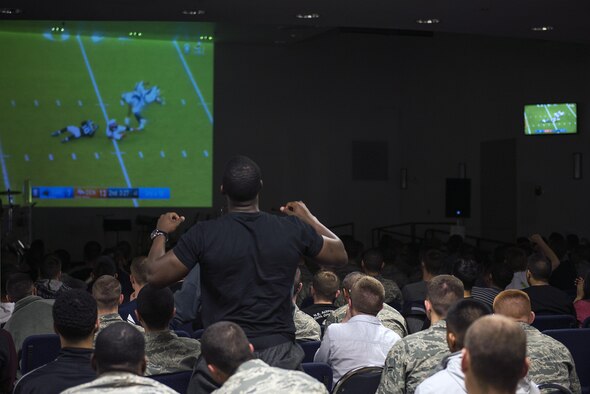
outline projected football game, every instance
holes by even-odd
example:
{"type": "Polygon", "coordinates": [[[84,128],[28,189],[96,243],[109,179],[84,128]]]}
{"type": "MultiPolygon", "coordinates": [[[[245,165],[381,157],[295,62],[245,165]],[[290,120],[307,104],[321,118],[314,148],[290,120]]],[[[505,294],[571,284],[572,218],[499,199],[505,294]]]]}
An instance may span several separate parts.
{"type": "Polygon", "coordinates": [[[526,105],[524,112],[525,134],[529,135],[552,134],[573,134],[577,133],[577,113],[576,104],[572,103],[565,103],[561,104],[548,104],[526,105]]]}
{"type": "Polygon", "coordinates": [[[25,180],[30,180],[33,201],[40,207],[210,207],[212,202],[213,120],[213,37],[187,36],[150,38],[149,32],[132,30],[122,22],[111,22],[103,33],[93,25],[91,32],[52,26],[49,21],[44,28],[15,31],[0,26],[0,46],[3,52],[0,67],[0,161],[2,172],[1,190],[22,191],[25,180]]]}

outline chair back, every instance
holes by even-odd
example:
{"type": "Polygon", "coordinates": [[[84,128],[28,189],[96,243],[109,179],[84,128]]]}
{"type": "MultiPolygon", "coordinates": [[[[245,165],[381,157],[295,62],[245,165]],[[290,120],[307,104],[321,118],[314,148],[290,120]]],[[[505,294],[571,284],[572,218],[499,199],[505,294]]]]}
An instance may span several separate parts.
{"type": "Polygon", "coordinates": [[[22,375],[29,372],[54,360],[59,354],[61,347],[59,336],[56,334],[43,334],[39,335],[33,335],[26,338],[23,343],[21,354],[21,366],[20,370],[22,375]]]}
{"type": "Polygon", "coordinates": [[[383,367],[361,367],[350,371],[343,376],[336,384],[332,393],[333,394],[347,393],[348,394],[373,394],[376,392],[380,382],[383,367]]]}
{"type": "Polygon", "coordinates": [[[575,316],[569,315],[536,315],[535,319],[531,325],[541,331],[557,329],[564,329],[573,328],[577,327],[577,320],[575,316]]]}
{"type": "Polygon", "coordinates": [[[149,376],[149,378],[153,379],[171,388],[179,393],[183,394],[187,392],[188,386],[192,375],[192,371],[181,371],[183,372],[170,373],[166,374],[154,375],[149,376]]]}
{"type": "Polygon", "coordinates": [[[315,378],[326,386],[326,389],[330,392],[332,388],[333,382],[333,372],[331,367],[326,363],[322,363],[311,362],[307,363],[302,363],[301,365],[305,373],[315,378]]]}
{"type": "Polygon", "coordinates": [[[548,330],[543,332],[545,334],[557,340],[566,346],[572,355],[583,392],[588,392],[590,389],[590,353],[587,346],[590,341],[590,328],[577,328],[573,329],[548,330]]]}
{"type": "Polygon", "coordinates": [[[305,363],[309,363],[313,362],[315,354],[319,348],[321,344],[321,341],[305,341],[301,342],[298,342],[305,354],[304,358],[302,362],[305,363]]]}

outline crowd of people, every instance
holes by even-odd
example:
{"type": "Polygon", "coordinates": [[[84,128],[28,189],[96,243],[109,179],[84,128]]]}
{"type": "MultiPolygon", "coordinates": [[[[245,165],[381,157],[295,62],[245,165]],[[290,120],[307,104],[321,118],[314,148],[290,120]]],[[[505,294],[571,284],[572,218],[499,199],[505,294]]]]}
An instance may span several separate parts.
{"type": "Polygon", "coordinates": [[[445,242],[430,238],[417,245],[382,237],[377,247],[367,249],[351,236],[337,237],[299,200],[281,206],[281,215],[260,212],[257,199],[262,188],[261,171],[253,161],[240,155],[227,163],[220,190],[227,197],[228,213],[216,219],[197,223],[175,238],[186,218],[172,211],[161,216],[151,237],[151,249],[142,256],[134,256],[125,241],[106,251],[96,242],[86,243],[83,262],[73,263],[65,249],[46,253],[41,241],[34,242],[23,257],[3,253],[0,321],[0,392],[29,393],[46,392],[67,393],[112,391],[166,393],[174,391],[148,377],[191,370],[189,393],[290,392],[327,393],[326,385],[300,371],[304,355],[300,342],[321,341],[313,361],[327,363],[333,370],[333,385],[353,369],[366,366],[384,367],[377,393],[537,393],[537,384],[557,383],[576,393],[582,392],[572,356],[565,346],[531,326],[537,315],[574,315],[580,325],[590,316],[590,245],[574,236],[551,235],[546,239],[536,234],[487,253],[454,236],[445,242]],[[56,332],[62,348],[56,360],[25,374],[19,373],[19,355],[28,336],[56,332]],[[182,335],[204,328],[201,339],[182,335]]]}

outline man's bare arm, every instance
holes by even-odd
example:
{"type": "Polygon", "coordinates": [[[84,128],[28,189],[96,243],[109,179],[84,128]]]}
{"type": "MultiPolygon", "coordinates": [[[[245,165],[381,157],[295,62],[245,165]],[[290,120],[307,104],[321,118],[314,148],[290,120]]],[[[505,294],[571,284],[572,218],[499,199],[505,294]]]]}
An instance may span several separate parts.
{"type": "Polygon", "coordinates": [[[537,234],[533,234],[530,238],[531,241],[537,245],[545,256],[551,261],[552,271],[556,269],[560,264],[560,260],[559,258],[550,247],[546,244],[541,235],[537,234]]]}
{"type": "MultiPolygon", "coordinates": [[[[154,238],[147,259],[147,265],[148,271],[147,278],[149,283],[155,286],[162,287],[170,285],[180,280],[186,276],[189,270],[176,256],[172,251],[165,252],[166,237],[162,235],[154,238]]],[[[177,228],[185,219],[184,217],[172,212],[160,216],[156,228],[168,234],[172,234],[177,228]]]]}
{"type": "Polygon", "coordinates": [[[291,216],[295,216],[310,225],[317,233],[323,237],[323,246],[315,259],[320,265],[337,266],[346,265],[348,257],[343,244],[339,237],[332,232],[326,227],[314,216],[311,213],[304,203],[300,201],[294,201],[288,203],[281,207],[281,212],[291,216]]]}

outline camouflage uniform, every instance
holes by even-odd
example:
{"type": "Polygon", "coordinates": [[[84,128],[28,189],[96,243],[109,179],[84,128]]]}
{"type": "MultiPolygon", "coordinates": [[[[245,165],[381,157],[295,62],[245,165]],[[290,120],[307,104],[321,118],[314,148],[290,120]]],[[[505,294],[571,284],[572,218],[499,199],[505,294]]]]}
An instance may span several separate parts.
{"type": "Polygon", "coordinates": [[[185,371],[192,371],[197,359],[201,353],[201,346],[199,341],[191,338],[179,337],[171,330],[156,332],[145,332],[145,351],[148,361],[145,376],[185,371]]]}
{"type": "Polygon", "coordinates": [[[530,378],[537,384],[548,383],[556,383],[568,388],[574,393],[581,393],[581,387],[576,371],[574,361],[570,352],[562,343],[542,333],[535,328],[523,322],[519,322],[526,334],[527,338],[527,354],[531,361],[529,373],[530,378]]]}
{"type": "Polygon", "coordinates": [[[73,387],[62,392],[64,394],[84,393],[88,394],[99,393],[106,393],[110,392],[120,394],[134,394],[138,393],[153,394],[177,394],[177,392],[166,386],[152,379],[125,372],[108,372],[101,375],[91,382],[73,387]]]}
{"type": "Polygon", "coordinates": [[[385,295],[384,302],[388,304],[394,303],[401,307],[403,304],[403,300],[402,293],[396,282],[390,279],[387,279],[380,275],[374,277],[381,282],[383,286],[385,291],[385,295]]]}
{"type": "Polygon", "coordinates": [[[321,336],[321,330],[320,326],[314,318],[303,312],[295,305],[294,316],[294,322],[296,330],[295,336],[297,341],[319,341],[321,336]]]}
{"type": "Polygon", "coordinates": [[[131,325],[136,328],[142,333],[146,332],[143,327],[124,321],[118,313],[111,313],[109,314],[102,315],[98,317],[99,323],[99,330],[95,333],[94,340],[96,340],[98,333],[108,326],[112,324],[120,322],[124,322],[131,325]]]}
{"type": "Polygon", "coordinates": [[[314,378],[302,372],[271,367],[262,361],[257,359],[253,359],[243,363],[231,377],[217,390],[212,392],[216,394],[260,393],[268,393],[272,394],[281,393],[329,394],[325,385],[314,378]]]}
{"type": "Polygon", "coordinates": [[[446,321],[442,320],[432,325],[429,329],[412,334],[395,343],[388,353],[377,394],[395,394],[400,393],[413,394],[417,386],[434,372],[438,364],[442,361],[444,357],[450,354],[446,340],[446,321]]]}
{"type": "MultiPolygon", "coordinates": [[[[378,313],[377,317],[385,327],[397,333],[402,338],[408,334],[406,323],[404,317],[394,308],[384,303],[382,310],[378,313]]],[[[348,306],[346,305],[337,309],[327,316],[324,322],[324,326],[327,327],[333,323],[340,323],[346,315],[348,306]]]]}

